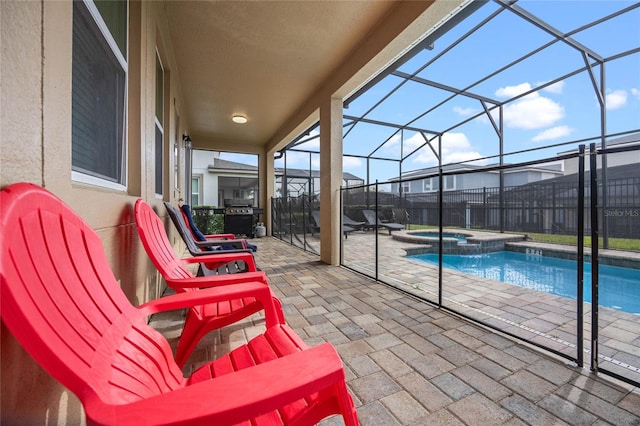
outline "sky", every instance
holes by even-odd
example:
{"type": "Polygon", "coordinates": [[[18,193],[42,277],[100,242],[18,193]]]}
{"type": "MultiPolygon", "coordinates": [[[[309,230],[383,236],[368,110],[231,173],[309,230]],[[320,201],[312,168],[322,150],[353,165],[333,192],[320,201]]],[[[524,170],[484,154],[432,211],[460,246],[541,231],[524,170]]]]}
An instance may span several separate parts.
{"type": "MultiPolygon", "coordinates": [[[[524,55],[554,40],[551,35],[507,10],[503,11],[448,52],[442,51],[501,7],[494,2],[489,2],[435,42],[432,50],[424,50],[401,66],[398,71],[457,89],[465,89],[476,97],[453,96],[449,92],[391,75],[344,108],[345,123],[352,123],[348,116],[361,117],[422,129],[422,133],[408,130],[399,133],[396,128],[359,123],[343,128],[344,170],[373,182],[397,178],[399,173],[435,166],[439,162],[433,150],[440,154],[443,164],[470,161],[476,165],[498,163],[499,139],[489,114],[499,125],[498,110],[495,103],[514,99],[504,105],[502,127],[506,163],[549,158],[577,147],[580,140],[597,137],[601,130],[600,105],[590,74],[585,71],[557,81],[561,77],[585,66],[585,58],[580,50],[559,41],[523,61],[492,76],[490,75],[524,55]],[[442,146],[439,150],[436,139],[432,148],[425,146],[425,138],[433,138],[442,133],[442,146]],[[487,114],[479,97],[486,100],[484,104],[491,112],[487,114]],[[385,159],[372,159],[367,163],[366,156],[385,159]],[[478,115],[463,125],[458,124],[478,115]]],[[[569,33],[572,40],[607,60],[630,50],[637,50],[633,54],[608,61],[604,69],[606,116],[606,133],[613,134],[640,129],[640,7],[590,28],[575,32],[589,23],[640,3],[620,0],[520,0],[517,5],[564,35],[569,33]]],[[[311,151],[311,167],[319,169],[319,129],[314,129],[309,136],[310,141],[297,147],[311,151]]],[[[309,168],[309,153],[291,152],[287,156],[288,168],[309,168]]],[[[222,158],[243,163],[251,159],[235,154],[224,154],[222,158]]],[[[599,86],[602,67],[595,65],[593,74],[599,86]]],[[[278,160],[275,167],[283,167],[283,160],[278,160]]]]}

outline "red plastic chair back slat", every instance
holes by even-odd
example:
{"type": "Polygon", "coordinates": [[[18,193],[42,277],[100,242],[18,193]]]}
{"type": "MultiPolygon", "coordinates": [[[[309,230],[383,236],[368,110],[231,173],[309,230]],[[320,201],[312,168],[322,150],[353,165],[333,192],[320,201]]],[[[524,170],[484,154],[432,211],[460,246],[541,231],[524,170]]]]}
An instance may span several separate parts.
{"type": "Polygon", "coordinates": [[[148,204],[143,199],[137,199],[135,206],[135,217],[139,235],[147,253],[155,266],[165,278],[176,279],[193,278],[194,276],[184,265],[183,261],[177,256],[167,236],[163,222],[148,204]]]}
{"type": "Polygon", "coordinates": [[[86,405],[99,400],[104,403],[117,404],[144,398],[184,386],[185,380],[174,361],[167,341],[158,333],[146,325],[146,320],[126,298],[111,271],[99,237],[85,222],[53,195],[33,184],[14,184],[2,191],[0,201],[2,206],[1,243],[2,320],[20,343],[51,375],[76,394],[86,405]]]}

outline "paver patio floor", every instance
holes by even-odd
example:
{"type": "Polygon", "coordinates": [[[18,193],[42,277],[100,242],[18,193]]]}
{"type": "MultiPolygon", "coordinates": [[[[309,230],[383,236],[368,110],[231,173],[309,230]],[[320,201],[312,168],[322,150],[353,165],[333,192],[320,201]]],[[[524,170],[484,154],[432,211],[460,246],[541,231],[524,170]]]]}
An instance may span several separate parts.
{"type": "MultiPolygon", "coordinates": [[[[287,321],[310,346],[327,341],[336,347],[344,362],[349,387],[356,403],[362,425],[484,425],[505,424],[516,425],[583,424],[640,425],[640,390],[592,373],[586,368],[578,368],[567,361],[523,344],[475,324],[345,268],[325,265],[316,256],[272,238],[253,239],[259,248],[256,257],[259,266],[266,272],[272,287],[283,303],[287,321]]],[[[185,367],[186,374],[205,362],[235,347],[264,330],[263,318],[257,314],[249,319],[209,334],[203,339],[185,367]]],[[[179,315],[154,317],[151,323],[174,343],[179,335],[182,319],[179,315]]],[[[342,424],[341,418],[323,420],[322,425],[342,424]]]]}

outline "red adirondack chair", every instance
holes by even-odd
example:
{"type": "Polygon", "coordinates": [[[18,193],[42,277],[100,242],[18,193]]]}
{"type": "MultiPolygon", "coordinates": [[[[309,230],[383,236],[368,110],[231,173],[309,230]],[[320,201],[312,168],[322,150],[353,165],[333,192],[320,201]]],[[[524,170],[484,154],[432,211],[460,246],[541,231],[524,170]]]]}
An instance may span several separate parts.
{"type": "Polygon", "coordinates": [[[128,301],[111,272],[99,237],[83,220],[51,193],[35,185],[20,183],[5,188],[0,195],[0,249],[1,317],[8,329],[31,356],[50,374],[76,395],[84,406],[88,424],[138,425],[157,424],[205,424],[209,425],[254,424],[313,424],[330,415],[341,414],[348,425],[358,425],[357,413],[346,387],[343,367],[337,352],[327,343],[309,349],[287,325],[275,325],[245,345],[204,366],[185,379],[173,358],[168,342],[146,323],[146,316],[157,312],[212,303],[228,298],[227,291],[233,291],[238,297],[255,296],[262,300],[266,310],[275,315],[268,286],[259,281],[176,294],[155,300],[136,308],[128,301]]]}
{"type": "MultiPolygon", "coordinates": [[[[143,245],[149,257],[169,286],[177,292],[196,291],[200,288],[205,287],[235,284],[257,281],[268,287],[267,277],[263,271],[257,271],[252,252],[233,253],[217,252],[211,255],[180,259],[171,246],[162,221],[148,204],[143,199],[137,199],[134,209],[138,232],[143,245]],[[249,272],[197,277],[186,267],[186,262],[203,262],[213,268],[239,259],[243,260],[249,269],[249,272]]],[[[181,366],[185,363],[201,338],[210,331],[232,324],[263,309],[262,302],[254,297],[234,298],[225,301],[188,310],[184,328],[176,349],[176,362],[181,366]]],[[[265,319],[267,328],[278,323],[285,323],[280,300],[273,296],[273,302],[277,316],[271,317],[265,309],[265,319]]]]}

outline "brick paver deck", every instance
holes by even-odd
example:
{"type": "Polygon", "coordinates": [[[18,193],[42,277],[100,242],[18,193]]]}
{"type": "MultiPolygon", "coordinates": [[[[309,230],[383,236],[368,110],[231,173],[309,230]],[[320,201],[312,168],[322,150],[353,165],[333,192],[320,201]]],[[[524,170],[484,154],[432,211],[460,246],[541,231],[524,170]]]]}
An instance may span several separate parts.
{"type": "MultiPolygon", "coordinates": [[[[272,238],[253,240],[259,247],[256,257],[260,267],[266,271],[272,287],[284,305],[286,320],[310,346],[326,341],[335,345],[344,362],[349,386],[356,403],[361,423],[365,425],[487,425],[502,424],[519,425],[582,424],[640,425],[640,390],[590,373],[588,369],[575,367],[566,361],[517,342],[344,268],[325,265],[315,256],[272,238]]],[[[210,334],[203,340],[185,368],[186,373],[263,331],[264,325],[259,314],[250,319],[210,334]]],[[[152,324],[174,341],[180,332],[181,316],[154,317],[152,324]]],[[[395,269],[395,277],[414,276],[412,271],[395,269]]],[[[323,421],[323,425],[343,424],[336,417],[323,421]]],[[[465,286],[463,276],[452,280],[465,286]]]]}

